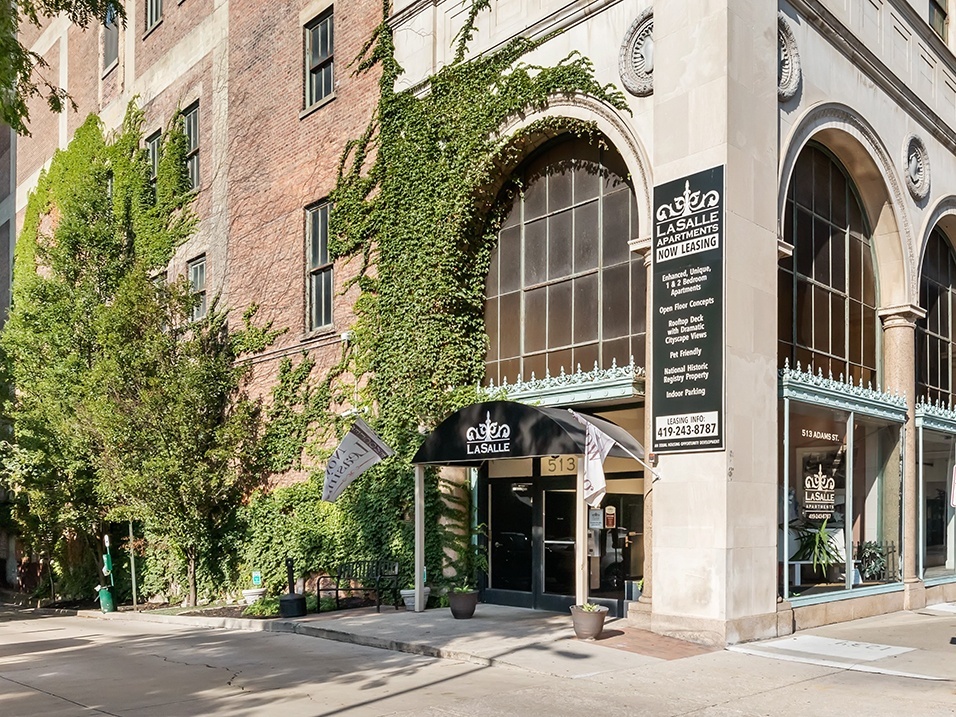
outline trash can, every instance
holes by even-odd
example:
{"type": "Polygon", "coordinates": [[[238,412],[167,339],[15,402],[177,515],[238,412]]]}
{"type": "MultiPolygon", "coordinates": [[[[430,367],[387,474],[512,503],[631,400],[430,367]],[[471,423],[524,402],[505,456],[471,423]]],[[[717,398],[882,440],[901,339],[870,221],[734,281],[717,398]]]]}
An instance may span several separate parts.
{"type": "Polygon", "coordinates": [[[116,609],[110,587],[108,586],[97,586],[98,597],[100,604],[101,611],[104,613],[115,612],[116,609]]]}

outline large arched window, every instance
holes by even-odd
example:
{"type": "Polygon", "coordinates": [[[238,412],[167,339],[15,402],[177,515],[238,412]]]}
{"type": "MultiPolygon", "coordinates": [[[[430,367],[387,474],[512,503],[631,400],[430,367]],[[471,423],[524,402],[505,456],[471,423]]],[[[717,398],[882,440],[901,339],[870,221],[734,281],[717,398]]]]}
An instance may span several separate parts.
{"type": "Polygon", "coordinates": [[[855,189],[841,164],[819,145],[810,144],[801,153],[794,168],[789,189],[783,228],[785,241],[793,245],[793,256],[781,260],[779,271],[779,359],[782,366],[784,359],[830,373],[877,384],[878,347],[877,290],[870,236],[855,189]]]}
{"type": "Polygon", "coordinates": [[[486,286],[485,322],[490,344],[486,358],[486,377],[497,384],[558,373],[592,369],[596,363],[603,368],[626,364],[632,357],[642,365],[645,351],[645,270],[642,259],[629,251],[628,241],[638,235],[637,207],[624,163],[617,153],[576,138],[551,143],[519,169],[515,177],[524,191],[519,192],[500,230],[498,244],[492,255],[486,286]]]}
{"type": "Polygon", "coordinates": [[[956,258],[949,243],[940,230],[936,229],[931,234],[923,257],[920,286],[920,306],[927,314],[917,324],[916,372],[917,380],[917,395],[934,401],[938,400],[948,404],[953,398],[954,362],[956,355],[954,350],[953,311],[956,306],[956,258]]]}

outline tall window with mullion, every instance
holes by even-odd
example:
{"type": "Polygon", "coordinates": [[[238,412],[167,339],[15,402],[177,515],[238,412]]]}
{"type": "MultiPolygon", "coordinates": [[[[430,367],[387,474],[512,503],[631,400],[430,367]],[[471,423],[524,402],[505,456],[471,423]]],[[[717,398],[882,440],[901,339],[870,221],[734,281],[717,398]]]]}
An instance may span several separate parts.
{"type": "Polygon", "coordinates": [[[310,107],[333,93],[333,15],[330,8],[305,27],[305,106],[310,107]]]}
{"type": "Polygon", "coordinates": [[[946,237],[938,227],[931,233],[923,257],[920,285],[920,308],[925,311],[925,316],[917,322],[917,345],[916,358],[917,392],[918,396],[947,404],[952,401],[954,384],[956,377],[956,333],[953,329],[953,313],[956,308],[956,257],[946,237]]]}
{"type": "Polygon", "coordinates": [[[328,233],[329,203],[323,203],[306,209],[306,239],[308,299],[308,328],[312,330],[333,325],[333,268],[328,249],[328,233]]]}
{"type": "Polygon", "coordinates": [[[206,257],[203,255],[193,260],[188,263],[188,274],[191,290],[197,298],[197,302],[194,306],[192,312],[192,320],[197,321],[205,317],[207,310],[206,279],[206,257]]]}
{"type": "Polygon", "coordinates": [[[190,182],[190,188],[194,190],[199,189],[199,103],[197,102],[183,111],[184,129],[188,144],[186,159],[190,182]]]}
{"type": "Polygon", "coordinates": [[[110,68],[118,59],[119,31],[117,19],[116,11],[111,5],[106,11],[103,28],[103,70],[110,68]]]}
{"type": "Polygon", "coordinates": [[[163,13],[163,4],[162,0],[146,0],[146,30],[150,29],[161,21],[163,13]]]}
{"type": "Polygon", "coordinates": [[[158,131],[146,138],[145,142],[150,168],[150,179],[151,183],[155,184],[158,173],[162,135],[161,131],[158,131]]]}

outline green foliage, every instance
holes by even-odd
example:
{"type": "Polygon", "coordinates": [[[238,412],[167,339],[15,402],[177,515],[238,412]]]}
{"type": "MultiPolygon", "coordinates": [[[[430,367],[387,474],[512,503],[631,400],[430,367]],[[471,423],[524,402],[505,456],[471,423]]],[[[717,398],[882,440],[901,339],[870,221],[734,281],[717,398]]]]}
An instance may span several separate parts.
{"type": "Polygon", "coordinates": [[[866,580],[875,580],[882,579],[886,571],[887,564],[885,551],[882,545],[874,541],[866,541],[859,548],[857,559],[860,561],[860,569],[862,577],[866,580]]]}
{"type": "Polygon", "coordinates": [[[80,27],[86,27],[97,21],[103,21],[110,13],[121,22],[126,18],[121,0],[10,0],[0,4],[0,120],[21,134],[28,134],[29,109],[28,104],[32,98],[43,97],[53,112],[60,112],[67,106],[76,107],[65,91],[48,78],[56,73],[56,68],[50,68],[43,57],[20,44],[18,33],[25,22],[38,26],[44,21],[64,12],[70,21],[80,27]]]}
{"type": "Polygon", "coordinates": [[[840,562],[841,557],[832,540],[832,536],[827,530],[828,519],[824,519],[820,525],[809,525],[796,529],[799,542],[797,550],[790,560],[811,561],[814,569],[818,568],[825,572],[833,563],[840,562]]]}
{"type": "Polygon", "coordinates": [[[280,615],[280,605],[278,597],[264,596],[245,608],[242,613],[244,616],[259,617],[273,617],[280,615]]]}

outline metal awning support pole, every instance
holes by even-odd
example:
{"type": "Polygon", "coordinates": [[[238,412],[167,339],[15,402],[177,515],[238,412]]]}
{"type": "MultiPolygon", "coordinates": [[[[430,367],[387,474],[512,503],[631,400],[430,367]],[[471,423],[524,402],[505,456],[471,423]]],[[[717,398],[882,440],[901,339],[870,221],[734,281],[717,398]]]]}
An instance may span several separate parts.
{"type": "Polygon", "coordinates": [[[580,605],[587,602],[589,578],[588,563],[588,507],[584,500],[584,460],[580,456],[577,461],[577,470],[575,512],[576,529],[575,534],[575,598],[576,604],[580,605]]]}
{"type": "Polygon", "coordinates": [[[425,609],[424,590],[425,546],[425,521],[424,488],[425,470],[423,465],[415,465],[414,510],[415,532],[414,568],[415,612],[421,612],[425,609]]]}

